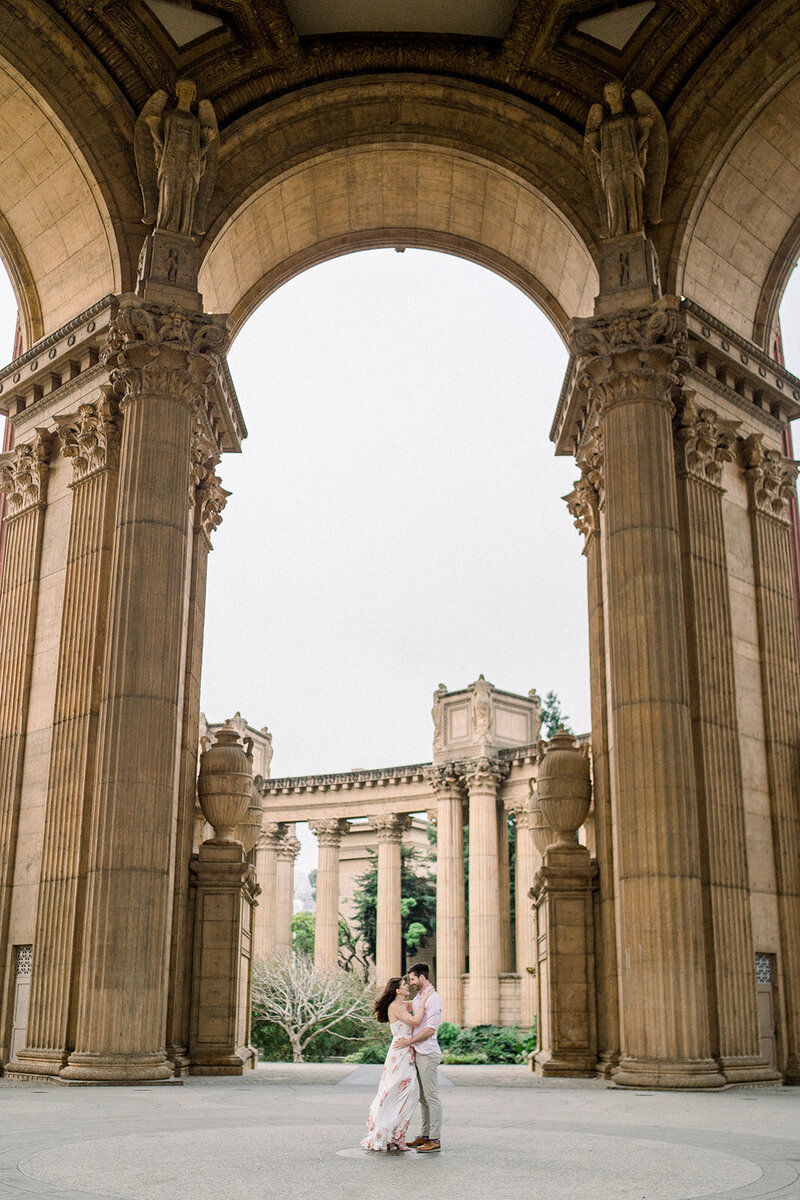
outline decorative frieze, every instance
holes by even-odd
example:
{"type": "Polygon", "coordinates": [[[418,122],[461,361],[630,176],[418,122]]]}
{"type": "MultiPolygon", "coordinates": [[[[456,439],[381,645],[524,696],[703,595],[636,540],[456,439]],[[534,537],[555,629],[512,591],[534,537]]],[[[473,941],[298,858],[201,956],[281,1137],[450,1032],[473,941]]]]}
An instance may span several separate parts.
{"type": "Polygon", "coordinates": [[[716,486],[720,484],[724,464],[734,460],[738,423],[721,419],[714,410],[698,405],[694,392],[686,392],[675,421],[676,450],[676,465],[679,473],[716,486]]]}
{"type": "Polygon", "coordinates": [[[778,451],[765,448],[761,434],[752,434],[741,442],[741,461],[743,466],[752,508],[756,512],[787,524],[789,504],[796,491],[796,481],[799,464],[786,458],[778,451]]]}
{"type": "Polygon", "coordinates": [[[7,499],[6,521],[10,521],[37,507],[43,507],[46,501],[47,483],[53,436],[47,429],[36,429],[33,440],[20,445],[0,458],[0,492],[5,492],[7,499]]]}

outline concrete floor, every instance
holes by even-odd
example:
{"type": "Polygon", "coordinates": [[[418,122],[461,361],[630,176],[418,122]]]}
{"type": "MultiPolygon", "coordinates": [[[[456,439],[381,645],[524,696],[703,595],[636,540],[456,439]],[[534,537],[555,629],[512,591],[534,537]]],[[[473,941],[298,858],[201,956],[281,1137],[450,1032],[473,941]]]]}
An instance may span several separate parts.
{"type": "Polygon", "coordinates": [[[518,1200],[529,1196],[552,1200],[687,1200],[697,1197],[733,1200],[800,1199],[800,1089],[761,1087],[711,1094],[622,1091],[597,1081],[540,1081],[522,1067],[445,1068],[443,1150],[439,1156],[378,1156],[358,1148],[381,1068],[270,1064],[243,1080],[190,1079],[183,1086],[73,1088],[0,1080],[0,1197],[130,1200],[308,1200],[369,1200],[413,1191],[429,1200],[484,1196],[489,1200],[518,1200]]]}

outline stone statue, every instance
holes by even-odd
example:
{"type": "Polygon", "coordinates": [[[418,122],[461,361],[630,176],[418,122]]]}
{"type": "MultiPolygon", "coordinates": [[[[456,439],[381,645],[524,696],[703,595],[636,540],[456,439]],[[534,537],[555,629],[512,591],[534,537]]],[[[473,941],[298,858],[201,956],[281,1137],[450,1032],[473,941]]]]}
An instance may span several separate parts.
{"type": "Polygon", "coordinates": [[[668,147],[666,125],[655,104],[645,92],[636,89],[631,93],[632,111],[626,109],[623,85],[618,79],[605,84],[604,95],[608,113],[600,103],[590,108],[584,139],[584,160],[601,218],[603,238],[611,238],[644,232],[645,223],[655,224],[661,221],[661,198],[667,169],[668,147]]]}
{"type": "Polygon", "coordinates": [[[473,716],[474,736],[476,741],[489,741],[491,732],[491,695],[492,687],[481,674],[476,682],[470,686],[474,689],[473,700],[473,716]]]}
{"type": "Polygon", "coordinates": [[[168,93],[163,90],[156,91],[146,103],[136,123],[134,138],[135,156],[144,205],[143,222],[157,229],[188,236],[204,233],[207,203],[213,189],[216,175],[219,139],[217,123],[211,101],[199,101],[196,116],[191,110],[197,92],[194,83],[182,78],[175,86],[176,106],[168,106],[168,93]]]}
{"type": "Polygon", "coordinates": [[[444,739],[444,733],[442,721],[442,699],[447,693],[447,689],[445,683],[440,683],[433,697],[433,707],[431,711],[434,727],[434,732],[433,749],[436,751],[443,749],[444,739]]]}

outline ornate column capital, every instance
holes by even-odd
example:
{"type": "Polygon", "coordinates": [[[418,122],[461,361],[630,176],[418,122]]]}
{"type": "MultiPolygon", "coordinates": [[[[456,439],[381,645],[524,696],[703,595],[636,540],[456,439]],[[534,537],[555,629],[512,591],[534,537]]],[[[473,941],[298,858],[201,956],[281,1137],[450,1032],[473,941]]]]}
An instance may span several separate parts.
{"type": "Polygon", "coordinates": [[[509,774],[509,765],[498,759],[481,756],[480,758],[464,762],[464,776],[466,780],[468,789],[472,791],[477,789],[488,790],[492,789],[496,791],[502,781],[509,774]]]}
{"type": "Polygon", "coordinates": [[[687,391],[680,403],[675,422],[676,450],[676,462],[678,473],[708,484],[719,487],[724,463],[734,460],[737,432],[740,423],[723,420],[714,410],[699,406],[693,392],[687,391]]]}
{"type": "Polygon", "coordinates": [[[220,369],[219,356],[225,351],[228,342],[227,319],[153,303],[134,298],[122,306],[111,324],[101,358],[108,369],[111,382],[123,408],[134,399],[143,395],[165,395],[180,401],[193,409],[205,402],[207,388],[218,379],[220,369]]]}
{"type": "Polygon", "coordinates": [[[796,491],[796,481],[799,464],[783,456],[779,451],[767,449],[763,446],[763,434],[752,434],[740,442],[740,458],[745,474],[752,511],[756,512],[786,524],[788,520],[788,506],[796,491]]]}
{"type": "Polygon", "coordinates": [[[517,828],[529,830],[533,828],[535,823],[536,813],[531,799],[517,800],[508,806],[508,811],[514,818],[517,828]]]}
{"type": "Polygon", "coordinates": [[[8,506],[5,520],[10,521],[37,507],[43,507],[46,500],[49,460],[53,442],[53,435],[48,429],[40,428],[35,430],[34,438],[29,442],[21,444],[0,457],[0,492],[6,493],[8,506]]]}
{"type": "Polygon", "coordinates": [[[428,768],[426,774],[427,780],[436,795],[452,793],[456,793],[461,797],[464,786],[463,771],[460,764],[450,762],[428,768]]]}
{"type": "Polygon", "coordinates": [[[72,460],[73,472],[72,488],[104,470],[114,470],[118,469],[121,438],[121,414],[118,400],[110,386],[101,387],[101,398],[96,402],[79,405],[77,413],[55,418],[57,425],[62,454],[72,460]]]}
{"type": "Polygon", "coordinates": [[[394,843],[398,844],[402,842],[403,833],[411,827],[411,817],[406,814],[376,814],[369,818],[371,827],[376,830],[378,843],[394,843]]]}
{"type": "Polygon", "coordinates": [[[341,840],[349,831],[349,820],[342,818],[333,818],[310,822],[309,826],[317,837],[320,846],[339,846],[341,840]]]}
{"type": "Polygon", "coordinates": [[[267,822],[262,824],[261,832],[256,846],[261,849],[279,850],[281,845],[286,837],[288,828],[287,823],[271,822],[267,822]]]}
{"type": "Polygon", "coordinates": [[[289,835],[282,838],[278,847],[278,859],[284,861],[294,863],[301,849],[301,844],[295,835],[289,835]]]}
{"type": "Polygon", "coordinates": [[[674,298],[668,297],[646,308],[623,311],[612,316],[574,319],[569,325],[570,347],[577,360],[577,387],[588,394],[589,402],[598,404],[601,416],[609,409],[618,405],[646,400],[672,407],[671,390],[682,383],[682,374],[687,365],[686,352],[688,341],[685,317],[674,298]]]}

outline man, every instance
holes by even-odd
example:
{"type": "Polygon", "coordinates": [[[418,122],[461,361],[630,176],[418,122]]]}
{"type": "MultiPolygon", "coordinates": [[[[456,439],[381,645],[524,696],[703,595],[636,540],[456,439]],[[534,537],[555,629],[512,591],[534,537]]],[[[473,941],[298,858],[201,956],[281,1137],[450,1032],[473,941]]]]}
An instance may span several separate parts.
{"type": "Polygon", "coordinates": [[[422,1009],[423,1018],[416,1032],[411,1036],[396,1039],[394,1045],[398,1047],[414,1046],[416,1068],[419,1084],[422,1119],[422,1134],[407,1144],[421,1153],[438,1152],[441,1148],[440,1139],[442,1108],[438,1092],[438,1068],[441,1061],[441,1053],[437,1038],[437,1030],[442,1018],[442,1000],[430,982],[430,966],[421,962],[413,965],[409,971],[409,981],[416,993],[412,1006],[415,1017],[422,1009]]]}

